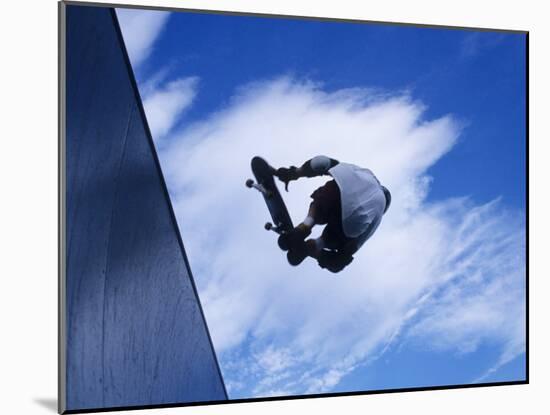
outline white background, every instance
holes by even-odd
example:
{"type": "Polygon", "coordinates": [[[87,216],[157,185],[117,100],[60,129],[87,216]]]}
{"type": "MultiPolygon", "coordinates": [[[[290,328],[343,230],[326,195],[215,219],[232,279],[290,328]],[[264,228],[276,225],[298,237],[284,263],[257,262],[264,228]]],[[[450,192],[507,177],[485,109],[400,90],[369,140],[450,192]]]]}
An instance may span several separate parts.
{"type": "MultiPolygon", "coordinates": [[[[1,12],[0,88],[0,141],[0,248],[1,390],[0,411],[4,413],[54,414],[57,389],[57,3],[53,0],[3,1],[1,12]]],[[[548,201],[545,182],[548,176],[548,108],[546,104],[550,73],[548,53],[550,47],[548,14],[543,2],[465,0],[450,2],[424,0],[404,1],[391,0],[362,2],[350,0],[327,1],[283,0],[227,0],[222,3],[211,0],[176,1],[142,0],[138,4],[327,17],[529,30],[530,34],[530,241],[530,385],[362,396],[170,409],[139,412],[165,414],[233,414],[321,412],[326,413],[392,413],[453,414],[490,412],[503,414],[540,413],[548,409],[549,377],[547,352],[550,348],[548,330],[549,302],[547,253],[544,235],[548,233],[548,201]]]]}

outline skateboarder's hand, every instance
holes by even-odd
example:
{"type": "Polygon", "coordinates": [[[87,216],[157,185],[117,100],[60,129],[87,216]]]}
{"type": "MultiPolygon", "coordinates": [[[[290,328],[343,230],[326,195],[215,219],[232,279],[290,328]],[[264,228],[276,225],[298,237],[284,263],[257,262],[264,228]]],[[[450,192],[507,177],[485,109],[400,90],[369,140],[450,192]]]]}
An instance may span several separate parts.
{"type": "Polygon", "coordinates": [[[297,167],[293,166],[289,167],[291,168],[280,168],[276,170],[275,175],[277,177],[284,183],[285,183],[285,190],[288,191],[288,183],[291,181],[296,180],[301,176],[299,176],[297,167]]]}

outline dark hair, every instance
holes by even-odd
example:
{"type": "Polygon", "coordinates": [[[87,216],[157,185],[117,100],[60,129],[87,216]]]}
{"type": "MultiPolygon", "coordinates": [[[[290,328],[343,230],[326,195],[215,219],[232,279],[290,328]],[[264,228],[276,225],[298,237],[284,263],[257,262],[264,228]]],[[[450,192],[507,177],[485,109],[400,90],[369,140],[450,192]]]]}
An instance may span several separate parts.
{"type": "Polygon", "coordinates": [[[386,187],[382,186],[381,187],[384,193],[386,200],[386,204],[384,210],[384,214],[387,211],[391,204],[391,194],[389,190],[386,187]]]}

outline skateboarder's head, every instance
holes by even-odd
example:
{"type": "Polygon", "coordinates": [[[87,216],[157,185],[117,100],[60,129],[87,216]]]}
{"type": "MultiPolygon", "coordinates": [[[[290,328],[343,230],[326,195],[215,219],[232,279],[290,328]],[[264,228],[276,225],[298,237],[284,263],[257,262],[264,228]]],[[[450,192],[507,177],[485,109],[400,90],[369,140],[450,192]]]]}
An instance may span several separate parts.
{"type": "Polygon", "coordinates": [[[390,206],[391,202],[391,194],[389,190],[386,187],[382,186],[381,187],[384,193],[386,200],[386,205],[384,209],[384,213],[386,213],[386,212],[390,206]]]}

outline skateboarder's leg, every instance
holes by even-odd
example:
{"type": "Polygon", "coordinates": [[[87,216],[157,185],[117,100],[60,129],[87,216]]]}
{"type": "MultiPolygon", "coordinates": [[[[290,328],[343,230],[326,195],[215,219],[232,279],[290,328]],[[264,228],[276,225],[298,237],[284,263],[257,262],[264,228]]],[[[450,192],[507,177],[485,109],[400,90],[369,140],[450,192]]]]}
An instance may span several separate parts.
{"type": "Polygon", "coordinates": [[[331,180],[316,190],[311,195],[312,201],[309,207],[308,213],[304,221],[299,224],[289,233],[287,238],[289,246],[302,243],[311,233],[312,228],[316,225],[328,223],[331,217],[338,213],[340,206],[340,195],[338,187],[335,181],[331,180]]]}
{"type": "Polygon", "coordinates": [[[305,242],[303,241],[299,244],[297,244],[290,249],[287,254],[287,258],[290,264],[295,266],[301,263],[307,256],[317,259],[322,255],[324,244],[322,237],[315,239],[309,239],[305,242]]]}
{"type": "Polygon", "coordinates": [[[318,237],[320,238],[313,239],[311,238],[305,241],[307,255],[312,258],[317,259],[321,253],[325,245],[322,237],[318,237]]]}
{"type": "Polygon", "coordinates": [[[353,259],[352,254],[346,247],[354,241],[352,238],[348,238],[344,233],[340,217],[333,217],[325,227],[320,237],[315,240],[310,240],[313,242],[306,241],[306,244],[310,246],[310,251],[309,255],[316,259],[320,267],[336,273],[340,271],[350,264],[353,259]]]}
{"type": "Polygon", "coordinates": [[[302,240],[310,234],[313,227],[317,224],[320,224],[315,220],[316,214],[316,208],[315,203],[311,203],[306,217],[301,223],[297,225],[295,229],[301,233],[305,235],[302,240]]]}
{"type": "Polygon", "coordinates": [[[309,209],[308,214],[304,220],[293,229],[284,236],[285,242],[289,247],[296,246],[303,244],[305,238],[311,234],[311,230],[316,223],[315,218],[315,208],[313,202],[309,209]]]}

